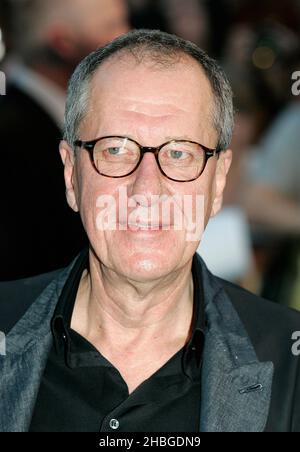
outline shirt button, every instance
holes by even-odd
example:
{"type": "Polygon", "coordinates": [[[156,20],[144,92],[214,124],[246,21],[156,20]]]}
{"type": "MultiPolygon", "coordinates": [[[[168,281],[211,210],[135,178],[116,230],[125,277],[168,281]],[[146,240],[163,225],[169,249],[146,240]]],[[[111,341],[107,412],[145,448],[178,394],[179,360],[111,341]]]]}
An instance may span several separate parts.
{"type": "Polygon", "coordinates": [[[119,421],[115,419],[111,419],[109,424],[111,429],[116,430],[118,429],[120,424],[119,425],[119,421]]]}

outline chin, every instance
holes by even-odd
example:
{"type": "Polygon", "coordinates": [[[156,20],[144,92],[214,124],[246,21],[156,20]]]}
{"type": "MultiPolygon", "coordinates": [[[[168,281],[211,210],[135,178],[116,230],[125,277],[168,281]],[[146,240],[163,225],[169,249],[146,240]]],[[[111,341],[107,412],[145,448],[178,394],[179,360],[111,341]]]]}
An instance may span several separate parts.
{"type": "Polygon", "coordinates": [[[123,271],[129,279],[140,282],[145,282],[150,281],[161,278],[169,274],[173,270],[177,263],[170,261],[170,255],[166,258],[159,254],[146,255],[144,254],[138,254],[132,255],[126,259],[126,264],[122,266],[120,261],[120,267],[123,268],[123,271]]]}
{"type": "MultiPolygon", "coordinates": [[[[154,235],[141,233],[140,234],[118,231],[103,237],[97,237],[97,239],[91,242],[96,254],[101,262],[107,267],[121,275],[133,281],[142,282],[151,281],[162,278],[179,269],[187,259],[188,247],[181,234],[171,232],[154,235]]],[[[190,253],[193,254],[193,249],[190,253]]]]}

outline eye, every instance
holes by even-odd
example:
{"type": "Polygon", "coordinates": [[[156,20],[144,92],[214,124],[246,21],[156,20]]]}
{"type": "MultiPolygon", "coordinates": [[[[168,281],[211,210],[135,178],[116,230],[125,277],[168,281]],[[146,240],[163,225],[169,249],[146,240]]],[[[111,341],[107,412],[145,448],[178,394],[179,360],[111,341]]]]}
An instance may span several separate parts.
{"type": "Polygon", "coordinates": [[[183,148],[174,149],[170,148],[166,148],[161,154],[161,161],[167,164],[173,164],[190,163],[193,159],[193,155],[190,151],[183,148]]]}
{"type": "Polygon", "coordinates": [[[176,160],[182,160],[189,157],[189,153],[185,152],[186,151],[174,150],[170,150],[169,153],[170,158],[176,160]]]}
{"type": "Polygon", "coordinates": [[[122,150],[124,154],[124,148],[118,147],[111,147],[107,149],[107,153],[110,155],[118,155],[122,153],[122,150]]]}
{"type": "Polygon", "coordinates": [[[102,150],[98,148],[100,152],[99,154],[99,158],[105,159],[113,162],[114,161],[119,161],[117,162],[123,161],[134,160],[137,158],[138,154],[138,148],[137,150],[133,148],[132,149],[128,147],[116,145],[116,146],[112,145],[112,146],[109,145],[102,149],[102,150]]]}
{"type": "Polygon", "coordinates": [[[111,157],[126,157],[128,158],[132,153],[132,151],[126,147],[122,146],[108,146],[102,151],[107,158],[111,157]]]}

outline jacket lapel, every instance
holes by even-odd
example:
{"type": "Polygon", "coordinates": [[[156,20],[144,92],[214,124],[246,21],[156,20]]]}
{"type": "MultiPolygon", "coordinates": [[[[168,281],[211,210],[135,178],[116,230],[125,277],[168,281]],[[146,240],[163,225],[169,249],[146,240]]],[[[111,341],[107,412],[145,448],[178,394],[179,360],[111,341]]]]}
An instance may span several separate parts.
{"type": "Polygon", "coordinates": [[[229,355],[227,345],[221,338],[217,338],[217,333],[211,330],[206,339],[203,370],[202,379],[202,398],[200,431],[207,432],[263,432],[266,426],[270,405],[273,371],[273,364],[254,362],[246,364],[241,364],[234,363],[234,357],[229,355]]]}
{"type": "Polygon", "coordinates": [[[202,263],[203,286],[206,300],[206,312],[208,323],[204,350],[202,374],[202,386],[200,431],[205,432],[263,432],[267,422],[270,404],[274,368],[271,362],[262,363],[258,361],[256,354],[248,336],[227,294],[202,263]]]}
{"type": "Polygon", "coordinates": [[[58,279],[54,281],[48,286],[6,338],[6,356],[0,356],[0,398],[1,402],[0,417],[0,432],[25,432],[29,429],[34,407],[40,384],[52,343],[50,323],[59,297],[73,264],[61,273],[58,279]]]}

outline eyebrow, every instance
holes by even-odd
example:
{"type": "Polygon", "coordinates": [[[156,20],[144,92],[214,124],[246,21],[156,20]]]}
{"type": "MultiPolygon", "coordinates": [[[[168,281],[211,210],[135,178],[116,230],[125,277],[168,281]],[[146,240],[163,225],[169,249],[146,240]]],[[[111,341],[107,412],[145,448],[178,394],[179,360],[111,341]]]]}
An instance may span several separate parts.
{"type": "MultiPolygon", "coordinates": [[[[167,136],[163,138],[163,140],[168,141],[177,140],[182,141],[180,140],[186,141],[184,140],[191,141],[189,140],[196,141],[197,141],[196,137],[195,139],[190,136],[186,136],[188,135],[184,136],[167,136]]],[[[122,137],[130,139],[134,141],[138,141],[138,139],[132,135],[130,134],[124,133],[111,133],[106,136],[117,136],[122,137]]]]}

